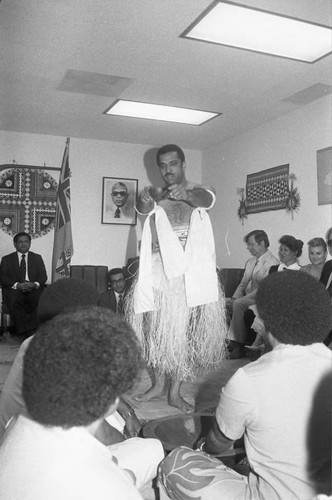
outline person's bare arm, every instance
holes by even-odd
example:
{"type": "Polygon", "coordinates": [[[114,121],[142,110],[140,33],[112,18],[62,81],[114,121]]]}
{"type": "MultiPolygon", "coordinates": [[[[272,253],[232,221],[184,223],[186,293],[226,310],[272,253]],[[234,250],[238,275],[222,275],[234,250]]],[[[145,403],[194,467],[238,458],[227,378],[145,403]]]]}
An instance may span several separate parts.
{"type": "Polygon", "coordinates": [[[148,214],[154,208],[154,204],[155,202],[150,193],[150,189],[149,187],[145,187],[140,195],[138,200],[136,206],[137,211],[141,214],[148,214]]]}
{"type": "Polygon", "coordinates": [[[168,199],[181,200],[186,202],[193,207],[210,208],[212,207],[215,200],[215,194],[213,188],[208,188],[201,186],[188,187],[180,185],[175,184],[168,187],[168,199]]]}
{"type": "Polygon", "coordinates": [[[200,449],[205,452],[214,455],[220,455],[231,448],[235,440],[230,439],[224,434],[222,432],[219,428],[217,421],[215,419],[207,437],[203,439],[200,445],[200,449]]]}
{"type": "Polygon", "coordinates": [[[119,413],[125,421],[125,427],[124,434],[129,437],[134,437],[138,435],[141,428],[141,425],[136,415],[133,407],[122,398],[121,398],[117,409],[119,413]]]}

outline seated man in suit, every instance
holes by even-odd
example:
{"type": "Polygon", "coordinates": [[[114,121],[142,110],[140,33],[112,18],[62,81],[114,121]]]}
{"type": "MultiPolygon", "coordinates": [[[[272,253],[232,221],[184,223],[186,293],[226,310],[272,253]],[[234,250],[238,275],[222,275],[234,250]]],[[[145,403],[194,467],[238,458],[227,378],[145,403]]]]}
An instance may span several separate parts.
{"type": "MultiPolygon", "coordinates": [[[[325,263],[321,273],[320,282],[323,283],[332,300],[332,260],[330,259],[325,263]]],[[[328,229],[325,237],[328,250],[330,255],[332,256],[332,227],[328,229]]],[[[328,345],[332,342],[332,329],[324,341],[325,344],[328,345]]]]}
{"type": "Polygon", "coordinates": [[[14,236],[13,240],[16,251],[3,257],[0,266],[0,282],[2,286],[3,300],[6,304],[16,327],[16,333],[27,337],[33,333],[37,327],[37,308],[40,295],[47,280],[47,276],[45,266],[41,255],[35,253],[30,251],[31,241],[31,236],[23,231],[14,236]]]}
{"type": "MultiPolygon", "coordinates": [[[[331,297],[332,297],[332,260],[328,260],[324,265],[321,275],[320,280],[326,288],[328,291],[331,297]]],[[[332,227],[330,228],[329,228],[326,234],[326,242],[329,253],[332,255],[332,227]]]]}
{"type": "Polygon", "coordinates": [[[244,320],[244,313],[251,305],[255,304],[257,291],[259,283],[268,275],[270,267],[280,263],[268,249],[269,245],[269,240],[265,231],[261,230],[253,230],[243,238],[252,257],[246,262],[244,275],[239,285],[233,295],[231,305],[233,313],[229,330],[229,337],[230,341],[229,348],[230,352],[229,359],[236,359],[244,356],[245,352],[244,348],[247,338],[247,329],[244,320]]]}
{"type": "Polygon", "coordinates": [[[102,293],[98,302],[99,306],[105,307],[110,309],[116,313],[123,315],[124,313],[124,299],[126,291],[125,288],[125,278],[123,269],[119,268],[114,268],[109,271],[107,276],[108,286],[108,290],[102,293]]]}

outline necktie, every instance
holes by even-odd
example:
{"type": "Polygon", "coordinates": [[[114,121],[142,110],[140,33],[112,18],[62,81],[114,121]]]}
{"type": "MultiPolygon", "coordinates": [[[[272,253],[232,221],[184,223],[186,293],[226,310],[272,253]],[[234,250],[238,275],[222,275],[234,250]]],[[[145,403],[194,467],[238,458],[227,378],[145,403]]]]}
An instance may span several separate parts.
{"type": "Polygon", "coordinates": [[[21,283],[25,282],[26,276],[26,261],[25,259],[26,255],[24,254],[22,254],[20,266],[19,271],[20,280],[19,278],[20,283],[21,283]]]}
{"type": "Polygon", "coordinates": [[[118,206],[114,214],[114,218],[120,218],[120,209],[118,206]]]}
{"type": "Polygon", "coordinates": [[[124,305],[123,296],[124,295],[120,294],[119,295],[117,306],[117,313],[121,315],[125,314],[124,313],[124,305]]]}

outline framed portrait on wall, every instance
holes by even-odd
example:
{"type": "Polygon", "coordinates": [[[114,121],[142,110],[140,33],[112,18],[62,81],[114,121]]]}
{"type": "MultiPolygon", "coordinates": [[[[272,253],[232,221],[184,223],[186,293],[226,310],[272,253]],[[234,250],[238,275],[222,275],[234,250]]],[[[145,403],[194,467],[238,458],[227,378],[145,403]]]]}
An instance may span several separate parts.
{"type": "Polygon", "coordinates": [[[332,204],[332,147],[328,147],[317,151],[317,177],[318,199],[318,205],[328,204],[332,204]]]}
{"type": "Polygon", "coordinates": [[[135,209],[135,205],[137,200],[138,180],[136,179],[121,178],[115,177],[103,177],[102,184],[102,224],[132,225],[136,225],[137,221],[137,214],[135,209]]]}

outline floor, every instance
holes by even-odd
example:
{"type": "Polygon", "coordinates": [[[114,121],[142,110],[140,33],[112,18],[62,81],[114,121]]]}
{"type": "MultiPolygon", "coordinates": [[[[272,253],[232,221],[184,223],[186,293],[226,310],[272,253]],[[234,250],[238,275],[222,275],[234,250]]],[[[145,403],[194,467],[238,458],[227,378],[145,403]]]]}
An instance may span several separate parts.
{"type": "MultiPolygon", "coordinates": [[[[238,360],[225,360],[213,369],[207,372],[198,373],[194,380],[183,383],[181,389],[181,395],[195,407],[195,412],[212,413],[218,402],[221,388],[238,368],[249,362],[246,358],[238,360]]],[[[169,406],[165,397],[148,402],[138,402],[131,398],[134,394],[145,392],[151,385],[150,378],[147,371],[143,370],[133,389],[128,393],[127,398],[130,403],[134,408],[137,416],[143,425],[152,420],[173,415],[181,414],[179,409],[169,406]]],[[[0,393],[11,366],[20,346],[20,341],[14,337],[4,339],[0,337],[0,393]]],[[[159,496],[157,491],[149,487],[144,493],[144,500],[158,500],[159,496]]]]}
{"type": "MultiPolygon", "coordinates": [[[[225,360],[213,369],[207,372],[198,373],[194,380],[183,383],[181,389],[181,395],[194,406],[196,412],[203,412],[215,407],[218,401],[221,388],[238,368],[249,362],[246,358],[238,360],[225,360]]],[[[161,398],[148,402],[138,402],[131,398],[134,394],[145,392],[150,387],[151,383],[147,370],[143,370],[134,387],[127,395],[127,399],[134,408],[139,419],[143,424],[154,419],[182,413],[177,409],[168,405],[166,398],[161,398]]],[[[0,336],[0,392],[8,374],[13,361],[18,351],[20,344],[20,340],[12,336],[13,337],[4,339],[0,336]]]]}

